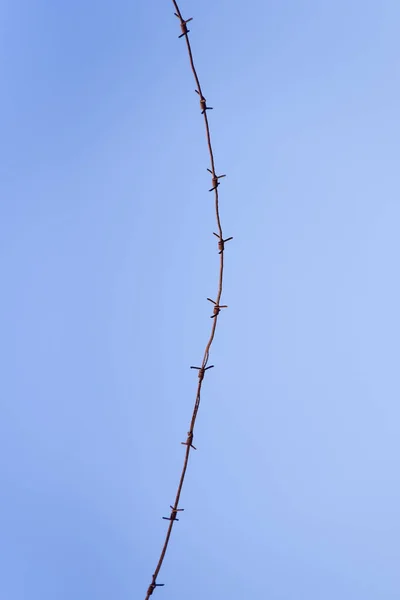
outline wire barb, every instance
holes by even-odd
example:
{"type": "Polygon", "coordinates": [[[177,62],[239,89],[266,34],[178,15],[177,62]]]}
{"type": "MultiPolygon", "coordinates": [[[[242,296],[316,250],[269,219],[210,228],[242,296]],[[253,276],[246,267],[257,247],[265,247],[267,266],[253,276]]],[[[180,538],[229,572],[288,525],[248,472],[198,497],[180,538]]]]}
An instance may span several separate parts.
{"type": "Polygon", "coordinates": [[[193,444],[193,435],[194,435],[192,431],[189,431],[187,434],[187,438],[186,442],[181,442],[182,445],[186,445],[195,450],[197,449],[193,444]]]}
{"type": "Polygon", "coordinates": [[[195,91],[200,97],[200,102],[201,114],[203,114],[204,115],[207,110],[213,110],[213,108],[208,106],[207,107],[206,99],[200,91],[196,89],[195,91]]]}
{"type": "Polygon", "coordinates": [[[166,584],[160,584],[153,582],[152,582],[149,587],[147,591],[147,597],[150,597],[153,593],[157,586],[158,587],[162,587],[166,584]]]}
{"type": "Polygon", "coordinates": [[[210,298],[207,298],[207,300],[214,304],[213,311],[213,316],[212,314],[210,318],[214,318],[219,314],[221,309],[229,307],[226,305],[220,305],[210,298]]]}
{"type": "Polygon", "coordinates": [[[209,189],[209,192],[211,192],[217,188],[220,185],[219,180],[220,179],[226,177],[226,175],[225,174],[217,176],[211,169],[207,168],[207,171],[212,174],[212,185],[213,187],[209,189]]]}
{"type": "Polygon", "coordinates": [[[170,517],[162,517],[162,519],[170,521],[179,521],[179,519],[177,518],[177,514],[178,512],[182,512],[185,510],[183,509],[174,508],[171,504],[170,506],[171,510],[171,514],[170,517]]]}
{"type": "Polygon", "coordinates": [[[175,13],[174,13],[176,17],[180,20],[181,31],[182,31],[181,35],[178,36],[178,38],[181,38],[188,35],[187,34],[191,31],[187,29],[187,23],[193,20],[193,18],[190,18],[186,20],[183,20],[181,16],[179,14],[175,13]]]}
{"type": "Polygon", "coordinates": [[[225,247],[225,243],[233,239],[233,236],[223,239],[221,235],[217,233],[213,232],[213,236],[214,235],[219,239],[218,246],[219,250],[220,250],[219,254],[222,254],[224,251],[225,247]]]}
{"type": "Polygon", "coordinates": [[[198,370],[198,377],[200,381],[200,382],[204,379],[205,373],[208,370],[214,367],[214,365],[211,365],[207,367],[198,367],[192,366],[189,368],[198,370]]]}

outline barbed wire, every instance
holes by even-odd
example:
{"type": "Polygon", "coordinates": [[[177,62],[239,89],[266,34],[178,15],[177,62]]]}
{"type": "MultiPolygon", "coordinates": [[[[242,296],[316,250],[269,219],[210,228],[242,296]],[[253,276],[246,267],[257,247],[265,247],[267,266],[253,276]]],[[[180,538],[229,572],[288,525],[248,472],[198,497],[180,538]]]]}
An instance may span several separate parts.
{"type": "Polygon", "coordinates": [[[215,335],[220,311],[228,306],[220,304],[223,290],[224,260],[225,243],[234,238],[230,237],[224,239],[220,216],[218,188],[220,184],[219,180],[226,175],[216,175],[214,154],[211,141],[211,137],[207,111],[212,110],[207,104],[194,63],[187,24],[194,18],[184,19],[182,15],[176,0],[172,0],[175,10],[175,16],[180,20],[181,34],[177,37],[185,39],[191,67],[196,84],[195,92],[199,95],[200,110],[204,120],[211,167],[206,170],[211,174],[211,187],[208,192],[214,192],[216,221],[218,233],[212,233],[218,238],[219,262],[219,270],[218,289],[215,299],[207,298],[213,305],[213,313],[211,317],[213,321],[209,338],[205,348],[201,366],[191,366],[190,368],[198,371],[198,381],[195,402],[186,441],[180,442],[186,447],[184,461],[174,503],[170,507],[171,511],[170,516],[162,518],[169,521],[163,546],[158,561],[145,597],[148,600],[157,587],[163,587],[164,583],[157,583],[157,578],[161,569],[168,547],[173,527],[176,521],[180,521],[176,516],[185,509],[179,508],[179,503],[188,465],[189,458],[191,450],[197,450],[193,444],[195,425],[200,404],[202,385],[206,372],[215,366],[208,364],[210,351],[215,335]]]}

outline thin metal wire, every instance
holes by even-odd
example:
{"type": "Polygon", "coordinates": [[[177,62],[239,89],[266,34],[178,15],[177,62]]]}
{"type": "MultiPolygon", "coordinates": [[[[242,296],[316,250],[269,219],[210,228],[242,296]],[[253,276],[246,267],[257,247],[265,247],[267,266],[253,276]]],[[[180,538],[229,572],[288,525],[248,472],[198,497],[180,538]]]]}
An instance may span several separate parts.
{"type": "Polygon", "coordinates": [[[210,171],[212,178],[212,186],[209,191],[214,192],[215,204],[215,211],[218,233],[213,234],[218,237],[219,261],[219,273],[217,294],[215,300],[209,299],[214,305],[213,321],[209,338],[205,348],[202,362],[200,367],[190,367],[198,370],[198,380],[196,397],[186,441],[181,443],[186,446],[184,461],[174,503],[170,506],[171,510],[171,516],[166,518],[169,522],[165,538],[158,561],[145,597],[148,600],[156,588],[165,584],[157,583],[157,578],[161,569],[168,547],[173,527],[177,519],[177,513],[181,511],[179,503],[188,465],[191,450],[196,449],[193,445],[194,430],[200,403],[202,386],[205,374],[214,365],[208,365],[210,350],[215,336],[220,310],[226,306],[220,304],[223,290],[224,262],[224,255],[225,243],[233,238],[224,239],[220,216],[218,187],[219,181],[224,175],[216,175],[214,154],[212,146],[210,130],[207,111],[212,109],[206,102],[194,63],[187,24],[192,18],[184,20],[177,2],[172,0],[175,10],[175,14],[180,21],[181,33],[180,38],[185,38],[190,64],[196,84],[196,92],[199,96],[201,113],[203,115],[210,160],[210,171]]]}

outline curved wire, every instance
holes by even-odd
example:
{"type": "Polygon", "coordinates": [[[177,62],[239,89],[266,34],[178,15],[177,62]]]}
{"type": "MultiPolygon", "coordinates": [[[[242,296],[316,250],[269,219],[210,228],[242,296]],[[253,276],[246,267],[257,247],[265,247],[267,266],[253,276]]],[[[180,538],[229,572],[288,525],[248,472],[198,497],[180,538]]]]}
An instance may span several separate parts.
{"type": "Polygon", "coordinates": [[[168,547],[173,527],[176,520],[176,516],[179,511],[179,502],[187,470],[191,450],[195,449],[193,443],[194,429],[200,404],[202,387],[205,371],[213,366],[208,366],[210,350],[215,336],[223,288],[224,262],[224,245],[223,232],[221,223],[219,206],[218,181],[219,177],[216,175],[214,154],[212,146],[210,130],[207,112],[210,108],[206,104],[197,72],[195,66],[190,42],[188,34],[187,23],[183,18],[176,0],[172,0],[177,16],[180,21],[182,34],[178,37],[185,37],[190,64],[196,84],[197,89],[203,114],[211,166],[210,170],[214,187],[209,191],[214,191],[216,221],[219,241],[218,245],[220,252],[218,288],[214,306],[213,322],[209,338],[204,351],[201,367],[197,367],[199,376],[195,401],[186,442],[182,442],[186,447],[184,461],[174,503],[171,507],[171,515],[163,546],[146,595],[144,600],[149,600],[156,587],[165,585],[157,583],[157,578],[161,569],[168,547]]]}

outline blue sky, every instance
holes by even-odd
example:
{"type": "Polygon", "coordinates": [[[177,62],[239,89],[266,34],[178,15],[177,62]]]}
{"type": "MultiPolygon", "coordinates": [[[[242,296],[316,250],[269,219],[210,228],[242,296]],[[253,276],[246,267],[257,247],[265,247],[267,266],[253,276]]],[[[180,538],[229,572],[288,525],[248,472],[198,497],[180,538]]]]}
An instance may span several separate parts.
{"type": "MultiPolygon", "coordinates": [[[[220,189],[224,232],[235,237],[226,254],[225,310],[211,358],[216,367],[206,379],[196,435],[197,453],[192,457],[182,501],[185,512],[178,524],[159,580],[166,585],[155,593],[162,600],[259,597],[275,600],[394,600],[400,597],[399,352],[399,273],[400,7],[398,1],[254,1],[250,6],[233,0],[181,3],[182,14],[193,17],[191,41],[205,94],[214,110],[210,115],[218,171],[228,174],[220,189]]],[[[1,35],[0,270],[3,287],[1,299],[1,398],[0,597],[9,600],[121,600],[144,597],[167,525],[162,519],[174,497],[197,380],[189,366],[200,361],[210,326],[208,297],[216,293],[217,259],[204,130],[183,41],[170,2],[4,1],[0,8],[1,35]]]]}

